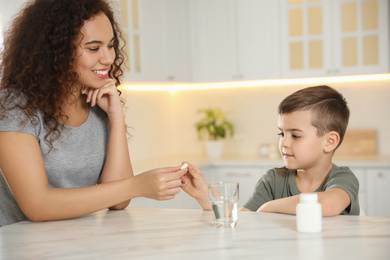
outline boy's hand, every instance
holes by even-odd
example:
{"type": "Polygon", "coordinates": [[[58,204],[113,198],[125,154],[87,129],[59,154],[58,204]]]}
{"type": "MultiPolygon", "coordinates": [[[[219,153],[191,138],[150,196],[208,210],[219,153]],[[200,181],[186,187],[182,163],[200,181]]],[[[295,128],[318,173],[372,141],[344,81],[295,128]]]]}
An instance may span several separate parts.
{"type": "Polygon", "coordinates": [[[200,205],[204,210],[211,210],[211,205],[209,199],[208,186],[207,182],[202,174],[198,168],[191,164],[187,162],[188,164],[187,172],[181,179],[181,188],[188,194],[192,197],[196,199],[200,205]]]}

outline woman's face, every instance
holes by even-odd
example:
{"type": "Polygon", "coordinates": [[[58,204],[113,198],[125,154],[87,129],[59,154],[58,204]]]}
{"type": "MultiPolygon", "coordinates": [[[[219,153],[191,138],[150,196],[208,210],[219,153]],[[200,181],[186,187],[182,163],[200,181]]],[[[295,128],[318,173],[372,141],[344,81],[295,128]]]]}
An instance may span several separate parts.
{"type": "Polygon", "coordinates": [[[85,86],[93,88],[99,88],[103,86],[106,80],[110,68],[115,59],[114,40],[114,36],[112,26],[109,20],[105,14],[99,12],[99,14],[91,18],[85,22],[80,31],[80,35],[78,39],[79,43],[76,53],[74,65],[74,70],[79,74],[79,78],[77,82],[78,87],[85,86]]]}

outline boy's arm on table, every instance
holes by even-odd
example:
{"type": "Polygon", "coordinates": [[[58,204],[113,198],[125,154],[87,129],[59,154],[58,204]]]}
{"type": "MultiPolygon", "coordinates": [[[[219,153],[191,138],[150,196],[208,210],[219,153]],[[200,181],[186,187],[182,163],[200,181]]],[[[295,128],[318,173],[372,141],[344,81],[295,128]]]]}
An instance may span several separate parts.
{"type": "MultiPolygon", "coordinates": [[[[336,216],[340,214],[344,209],[346,209],[351,202],[350,198],[347,192],[339,188],[333,188],[323,192],[317,192],[318,196],[318,200],[322,207],[322,216],[336,216]]],[[[260,212],[270,212],[287,214],[296,215],[296,206],[299,202],[299,195],[273,200],[263,204],[257,211],[260,212]]]]}

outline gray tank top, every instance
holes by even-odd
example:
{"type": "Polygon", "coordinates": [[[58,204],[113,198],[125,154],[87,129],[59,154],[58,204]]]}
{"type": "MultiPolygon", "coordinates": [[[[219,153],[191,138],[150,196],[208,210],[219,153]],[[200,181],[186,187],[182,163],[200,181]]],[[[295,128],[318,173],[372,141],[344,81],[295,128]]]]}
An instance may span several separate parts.
{"type": "MultiPolygon", "coordinates": [[[[50,147],[44,138],[48,131],[46,127],[43,123],[42,114],[38,113],[39,121],[34,118],[35,124],[32,122],[21,123],[26,113],[17,109],[7,112],[7,117],[0,120],[0,131],[10,131],[27,133],[35,136],[39,142],[42,154],[46,172],[50,187],[55,188],[59,187],[63,188],[82,187],[95,185],[104,165],[105,158],[108,139],[108,118],[105,112],[97,106],[91,108],[87,120],[80,127],[68,127],[61,133],[61,138],[53,142],[54,147],[49,153],[50,147]]],[[[3,226],[25,220],[28,220],[19,207],[0,169],[0,226],[3,226]]]]}

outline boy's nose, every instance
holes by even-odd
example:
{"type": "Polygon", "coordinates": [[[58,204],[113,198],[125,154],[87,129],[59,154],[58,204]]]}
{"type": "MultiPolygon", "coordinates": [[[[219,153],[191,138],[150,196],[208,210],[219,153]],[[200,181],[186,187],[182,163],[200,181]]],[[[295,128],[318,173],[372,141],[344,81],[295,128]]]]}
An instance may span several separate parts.
{"type": "Polygon", "coordinates": [[[285,138],[281,138],[280,141],[281,147],[288,147],[290,144],[289,140],[287,139],[289,138],[283,137],[285,138]]]}

